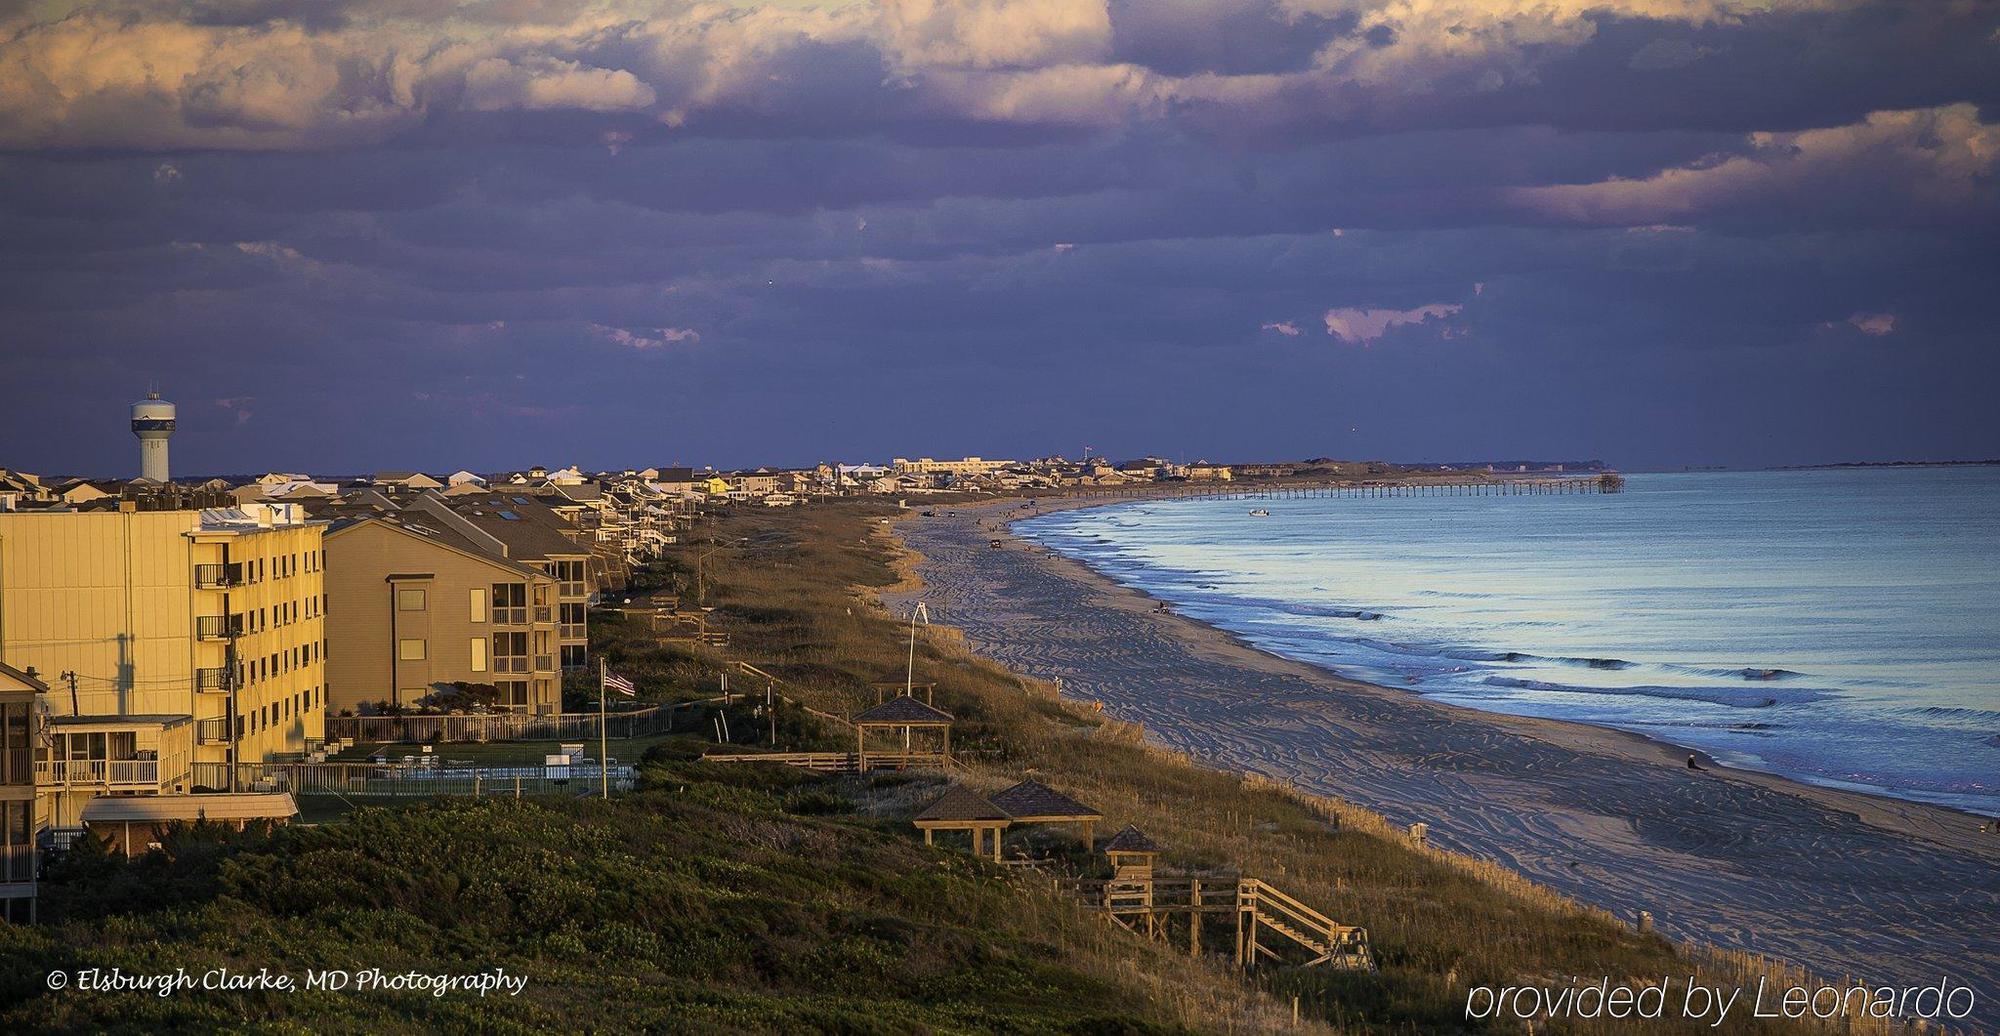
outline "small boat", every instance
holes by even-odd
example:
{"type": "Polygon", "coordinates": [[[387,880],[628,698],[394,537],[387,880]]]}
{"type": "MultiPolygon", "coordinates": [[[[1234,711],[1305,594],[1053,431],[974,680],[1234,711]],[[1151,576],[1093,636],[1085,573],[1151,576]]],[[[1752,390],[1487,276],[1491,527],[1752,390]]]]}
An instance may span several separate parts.
{"type": "Polygon", "coordinates": [[[1250,517],[1269,517],[1271,512],[1267,509],[1259,508],[1248,512],[1250,517]]]}

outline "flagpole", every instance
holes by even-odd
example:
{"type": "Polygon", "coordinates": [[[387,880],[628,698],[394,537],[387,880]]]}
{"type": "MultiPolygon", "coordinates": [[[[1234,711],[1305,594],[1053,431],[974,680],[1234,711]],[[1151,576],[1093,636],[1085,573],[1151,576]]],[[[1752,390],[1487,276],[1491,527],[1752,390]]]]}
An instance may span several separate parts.
{"type": "Polygon", "coordinates": [[[607,672],[605,660],[600,656],[600,784],[601,798],[608,800],[608,740],[606,710],[606,692],[607,672]]]}

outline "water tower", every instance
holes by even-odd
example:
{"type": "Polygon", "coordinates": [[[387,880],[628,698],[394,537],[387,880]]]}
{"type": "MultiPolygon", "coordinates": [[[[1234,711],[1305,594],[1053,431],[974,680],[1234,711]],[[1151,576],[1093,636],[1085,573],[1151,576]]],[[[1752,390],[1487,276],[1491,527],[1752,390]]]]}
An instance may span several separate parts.
{"type": "Polygon", "coordinates": [[[131,429],[141,443],[141,477],[163,483],[169,480],[168,441],[175,429],[176,409],[172,403],[161,400],[158,391],[148,393],[147,398],[131,405],[131,429]]]}

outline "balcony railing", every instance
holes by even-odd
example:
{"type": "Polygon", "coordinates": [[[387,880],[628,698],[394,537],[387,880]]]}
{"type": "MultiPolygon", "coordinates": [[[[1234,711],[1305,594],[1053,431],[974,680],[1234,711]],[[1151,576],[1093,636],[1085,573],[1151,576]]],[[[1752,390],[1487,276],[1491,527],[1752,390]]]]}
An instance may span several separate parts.
{"type": "Polygon", "coordinates": [[[219,717],[202,719],[197,722],[196,734],[198,743],[205,745],[226,744],[230,740],[228,719],[219,717]]]}
{"type": "Polygon", "coordinates": [[[227,693],[235,688],[234,671],[228,667],[198,668],[195,672],[196,690],[200,692],[227,693]]]}
{"type": "Polygon", "coordinates": [[[587,590],[586,583],[582,581],[565,581],[560,584],[559,590],[560,596],[567,598],[582,598],[587,596],[587,590]]]}
{"type": "Polygon", "coordinates": [[[553,606],[539,605],[533,608],[535,624],[547,624],[554,621],[553,606]]]}
{"type": "Polygon", "coordinates": [[[220,589],[243,585],[241,564],[196,564],[194,568],[194,576],[196,587],[204,589],[220,589]]]}
{"type": "Polygon", "coordinates": [[[555,668],[552,654],[539,654],[534,657],[534,672],[554,672],[555,668]]]}
{"type": "Polygon", "coordinates": [[[38,783],[58,785],[142,785],[156,787],[160,784],[158,760],[127,760],[74,759],[70,760],[39,760],[36,766],[38,783]]]}
{"type": "Polygon", "coordinates": [[[0,848],[0,884],[12,884],[32,882],[36,880],[36,848],[30,844],[0,848]]]}
{"type": "Polygon", "coordinates": [[[559,638],[566,640],[581,640],[587,638],[587,629],[585,623],[564,623],[559,626],[559,638]]]}
{"type": "Polygon", "coordinates": [[[197,616],[197,638],[204,641],[219,641],[241,636],[244,630],[240,616],[215,615],[197,616]]]}
{"type": "Polygon", "coordinates": [[[529,673],[529,660],[527,656],[522,656],[496,656],[493,660],[493,668],[496,673],[529,673]]]}
{"type": "Polygon", "coordinates": [[[527,610],[526,606],[512,607],[494,606],[491,610],[491,618],[493,623],[499,625],[527,625],[527,610]]]}

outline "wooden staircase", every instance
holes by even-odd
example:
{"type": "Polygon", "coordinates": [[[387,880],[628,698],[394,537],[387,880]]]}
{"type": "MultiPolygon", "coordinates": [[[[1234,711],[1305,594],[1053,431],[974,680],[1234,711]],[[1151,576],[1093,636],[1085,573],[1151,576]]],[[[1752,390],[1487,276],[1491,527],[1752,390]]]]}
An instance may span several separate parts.
{"type": "Polygon", "coordinates": [[[1314,955],[1301,966],[1327,966],[1347,970],[1375,970],[1365,929],[1338,923],[1266,882],[1252,878],[1240,879],[1237,891],[1239,941],[1237,960],[1242,966],[1251,966],[1261,957],[1282,961],[1281,954],[1261,941],[1258,934],[1266,929],[1279,935],[1314,955]]]}
{"type": "Polygon", "coordinates": [[[1368,971],[1376,970],[1365,927],[1343,925],[1260,879],[1163,877],[1148,879],[1058,879],[1057,887],[1076,896],[1086,907],[1097,910],[1124,927],[1149,938],[1186,940],[1191,956],[1203,952],[1203,918],[1227,921],[1219,915],[1235,915],[1234,955],[1237,965],[1248,968],[1262,963],[1368,971]],[[1170,922],[1184,934],[1169,936],[1170,922]]]}

